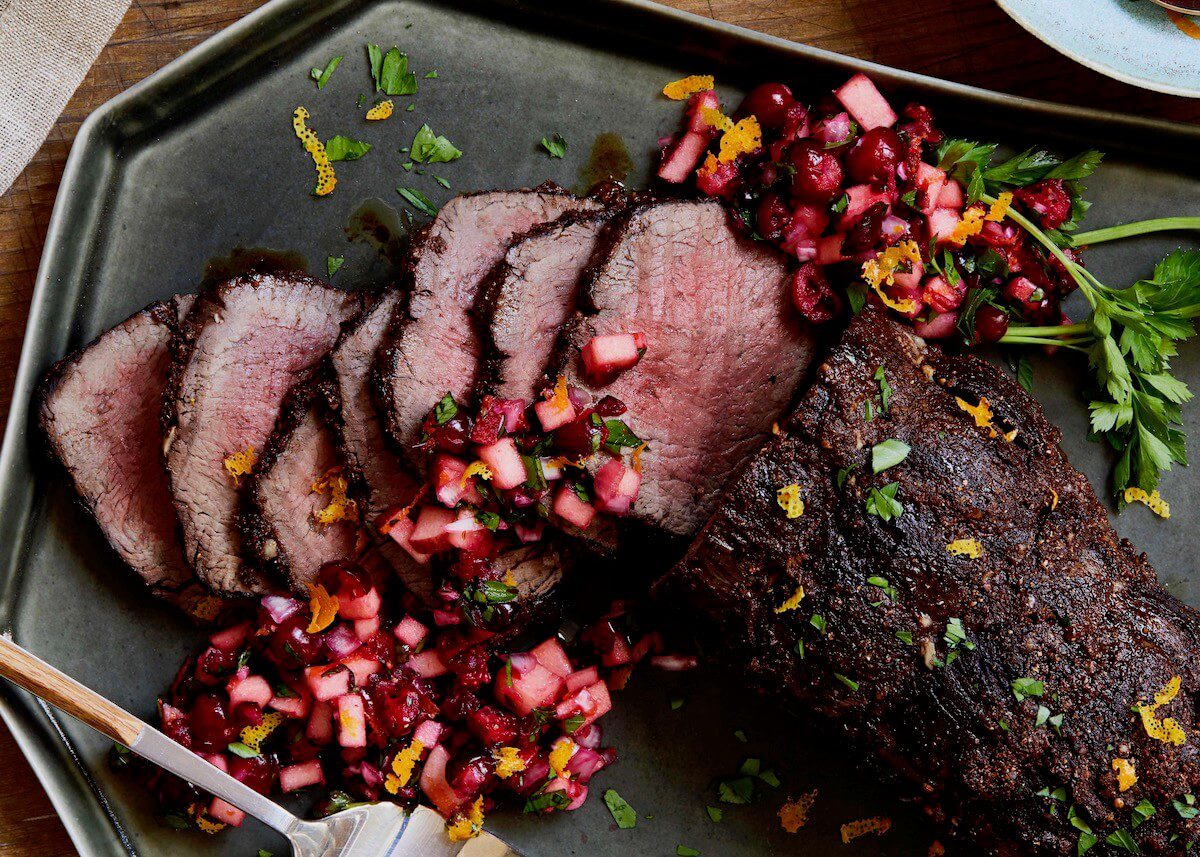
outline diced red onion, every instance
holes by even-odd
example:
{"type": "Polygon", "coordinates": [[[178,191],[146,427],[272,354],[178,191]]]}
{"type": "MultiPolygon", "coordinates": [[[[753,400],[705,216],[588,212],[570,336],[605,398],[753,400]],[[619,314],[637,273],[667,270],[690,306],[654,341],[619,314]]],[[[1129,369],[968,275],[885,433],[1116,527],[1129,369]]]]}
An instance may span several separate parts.
{"type": "Polygon", "coordinates": [[[657,655],[650,658],[650,664],[657,668],[668,671],[684,671],[695,669],[698,665],[698,659],[694,656],[672,655],[657,655]]]}
{"type": "Polygon", "coordinates": [[[592,749],[580,746],[565,767],[566,772],[573,774],[578,782],[586,785],[594,774],[605,766],[603,757],[592,749]]]}
{"type": "Polygon", "coordinates": [[[362,642],[347,625],[339,625],[326,634],[324,640],[326,646],[333,655],[339,659],[346,658],[362,646],[362,642]]]}

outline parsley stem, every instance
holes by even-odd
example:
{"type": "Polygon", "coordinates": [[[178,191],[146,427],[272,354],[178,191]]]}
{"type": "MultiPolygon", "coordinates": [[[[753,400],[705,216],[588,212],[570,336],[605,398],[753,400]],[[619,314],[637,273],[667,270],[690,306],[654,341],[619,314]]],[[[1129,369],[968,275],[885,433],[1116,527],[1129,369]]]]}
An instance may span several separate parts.
{"type": "Polygon", "coordinates": [[[1015,325],[1009,327],[1009,333],[1060,336],[1068,336],[1073,334],[1088,333],[1092,332],[1092,325],[1087,321],[1066,325],[1035,326],[1031,325],[1015,325]]]}
{"type": "Polygon", "coordinates": [[[1093,245],[1112,240],[1163,231],[1200,230],[1200,217],[1190,216],[1178,216],[1143,220],[1075,234],[1069,236],[1072,246],[1093,245]]]}
{"type": "MultiPolygon", "coordinates": [[[[1078,284],[1082,292],[1094,308],[1096,300],[1092,283],[1080,273],[1081,269],[1047,236],[1031,221],[1015,209],[1011,207],[1005,212],[1005,216],[1011,219],[1023,228],[1055,257],[1078,284]]],[[[993,197],[985,193],[979,198],[990,205],[994,205],[998,201],[993,197]]]]}

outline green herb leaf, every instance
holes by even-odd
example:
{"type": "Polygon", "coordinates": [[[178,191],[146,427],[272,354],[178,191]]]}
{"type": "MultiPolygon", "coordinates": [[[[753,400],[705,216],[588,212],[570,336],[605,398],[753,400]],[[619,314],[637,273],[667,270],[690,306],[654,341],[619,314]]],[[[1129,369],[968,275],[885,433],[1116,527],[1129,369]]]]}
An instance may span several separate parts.
{"type": "Polygon", "coordinates": [[[914,643],[914,639],[912,633],[908,631],[898,631],[894,633],[896,638],[907,645],[912,646],[914,643]]]}
{"type": "Polygon", "coordinates": [[[707,814],[711,821],[715,823],[720,823],[723,819],[723,811],[720,807],[707,806],[706,809],[707,814]]]}
{"type": "Polygon", "coordinates": [[[840,682],[852,691],[858,691],[860,686],[859,683],[839,673],[834,672],[834,677],[840,682]]]}
{"type": "Polygon", "coordinates": [[[547,487],[547,482],[540,458],[535,455],[523,455],[521,456],[526,472],[526,478],[525,485],[535,491],[539,491],[547,487]]]}
{"type": "Polygon", "coordinates": [[[676,850],[676,854],[679,857],[699,857],[701,852],[692,848],[682,845],[677,845],[676,850]]]}
{"type": "Polygon", "coordinates": [[[903,507],[895,498],[899,485],[896,481],[879,488],[871,487],[864,505],[866,512],[877,516],[886,522],[900,518],[903,513],[903,507]]]}
{"type": "Polygon", "coordinates": [[[501,522],[500,515],[494,512],[486,510],[477,510],[475,513],[475,520],[493,532],[497,531],[501,522]]]}
{"type": "Polygon", "coordinates": [[[327,256],[327,272],[329,277],[332,278],[340,269],[343,265],[345,260],[344,256],[327,256]]]}
{"type": "Polygon", "coordinates": [[[543,137],[540,144],[548,153],[553,158],[561,159],[565,157],[567,146],[567,142],[561,134],[556,133],[550,138],[543,137]]]}
{"type": "Polygon", "coordinates": [[[1023,677],[1014,680],[1011,685],[1013,692],[1019,702],[1032,697],[1042,697],[1044,693],[1044,686],[1042,682],[1031,678],[1023,677]]]}
{"type": "Polygon", "coordinates": [[[742,743],[748,743],[748,739],[744,731],[740,729],[734,731],[734,736],[742,743]]]}
{"type": "Polygon", "coordinates": [[[458,410],[458,406],[451,393],[447,392],[439,402],[435,406],[433,411],[436,424],[440,426],[444,425],[457,416],[458,410]]]}
{"type": "Polygon", "coordinates": [[[260,757],[261,753],[254,750],[242,742],[233,742],[227,746],[228,751],[241,758],[247,759],[260,757]]]}
{"type": "Polygon", "coordinates": [[[879,383],[881,408],[882,413],[887,414],[893,395],[893,391],[887,381],[885,372],[882,366],[878,366],[873,377],[879,383]]]}
{"type": "Polygon", "coordinates": [[[773,770],[768,770],[758,775],[759,779],[774,788],[779,788],[781,784],[780,780],[773,770]]]}
{"type": "Polygon", "coordinates": [[[1146,820],[1156,814],[1156,808],[1146,799],[1142,799],[1137,806],[1133,808],[1132,812],[1131,827],[1135,829],[1146,820]]]}
{"type": "Polygon", "coordinates": [[[670,702],[671,710],[678,710],[684,706],[685,699],[681,697],[677,698],[673,698],[670,702]]]}
{"type": "Polygon", "coordinates": [[[329,60],[323,69],[318,69],[314,68],[311,73],[317,84],[319,90],[324,88],[330,77],[343,60],[343,56],[336,56],[329,60]]]}
{"type": "Polygon", "coordinates": [[[1104,840],[1107,844],[1111,845],[1133,854],[1140,854],[1140,848],[1130,833],[1122,828],[1119,828],[1112,833],[1104,840]]]}
{"type": "Polygon", "coordinates": [[[434,79],[438,78],[438,74],[437,70],[431,70],[424,75],[424,79],[434,79]]]}
{"type": "Polygon", "coordinates": [[[436,176],[435,180],[438,184],[447,189],[451,188],[450,182],[441,176],[436,176]]]}
{"type": "Polygon", "coordinates": [[[1184,819],[1192,819],[1200,815],[1200,807],[1195,806],[1195,797],[1191,794],[1187,794],[1183,796],[1183,801],[1177,800],[1172,800],[1172,805],[1180,817],[1184,819]]]}
{"type": "Polygon", "coordinates": [[[564,730],[568,735],[572,735],[582,726],[585,719],[585,715],[579,714],[567,718],[564,722],[564,730]]]}
{"type": "Polygon", "coordinates": [[[631,829],[636,826],[637,816],[632,807],[613,789],[609,789],[604,792],[604,801],[616,823],[620,829],[631,829]]]}
{"type": "Polygon", "coordinates": [[[744,775],[753,776],[758,776],[761,770],[761,760],[754,758],[748,758],[743,761],[739,772],[744,775]]]}
{"type": "Polygon", "coordinates": [[[558,790],[551,792],[537,792],[527,800],[523,810],[524,813],[541,813],[549,809],[562,809],[569,805],[571,801],[564,791],[558,790]]]}
{"type": "Polygon", "coordinates": [[[908,455],[911,450],[910,446],[896,439],[888,439],[877,444],[872,447],[872,471],[877,474],[902,462],[908,455]]]}
{"type": "Polygon", "coordinates": [[[748,804],[752,801],[754,794],[754,779],[747,776],[728,781],[723,781],[718,784],[718,795],[721,802],[738,805],[748,804]]]}
{"type": "Polygon", "coordinates": [[[849,203],[849,195],[844,193],[830,205],[830,210],[834,213],[840,214],[845,211],[849,203]]]}
{"type": "Polygon", "coordinates": [[[948,621],[943,639],[952,650],[960,647],[968,651],[975,651],[976,645],[968,637],[965,629],[960,618],[955,617],[950,617],[948,621]]]}
{"type": "Polygon", "coordinates": [[[394,46],[383,55],[378,75],[376,79],[377,91],[382,91],[389,96],[411,95],[417,93],[417,81],[415,73],[409,71],[409,63],[407,55],[399,51],[398,47],[394,46]]]}
{"type": "Polygon", "coordinates": [[[397,191],[407,202],[419,211],[432,217],[437,215],[438,211],[426,196],[419,191],[404,187],[398,187],[397,191]]]}
{"type": "Polygon", "coordinates": [[[642,445],[642,441],[628,426],[622,419],[605,419],[604,423],[607,433],[606,445],[611,451],[618,452],[623,448],[635,448],[642,445]]]}
{"type": "Polygon", "coordinates": [[[370,69],[376,92],[381,90],[380,78],[382,69],[383,54],[379,46],[374,44],[369,43],[366,45],[370,69]]]}
{"type": "Polygon", "coordinates": [[[341,135],[335,135],[326,142],[326,152],[330,161],[350,161],[359,159],[372,149],[371,143],[360,141],[341,135]]]}
{"type": "Polygon", "coordinates": [[[824,634],[826,630],[827,624],[825,619],[820,614],[814,613],[810,618],[810,624],[821,633],[824,634]]]}
{"type": "Polygon", "coordinates": [[[449,141],[446,137],[434,134],[429,125],[424,124],[417,131],[411,144],[409,153],[412,160],[419,163],[448,163],[461,157],[463,153],[449,141]]]}

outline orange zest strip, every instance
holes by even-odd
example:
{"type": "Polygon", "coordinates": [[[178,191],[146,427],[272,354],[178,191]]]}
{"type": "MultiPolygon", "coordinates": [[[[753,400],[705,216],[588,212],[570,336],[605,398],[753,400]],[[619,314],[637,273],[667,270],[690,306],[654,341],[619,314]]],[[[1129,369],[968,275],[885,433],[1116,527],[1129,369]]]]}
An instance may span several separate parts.
{"type": "Polygon", "coordinates": [[[307,633],[318,633],[329,627],[336,618],[340,604],[338,596],[329,594],[323,585],[309,583],[307,586],[311,596],[310,604],[312,619],[307,629],[307,633]]]}
{"type": "Polygon", "coordinates": [[[310,115],[308,110],[301,106],[294,111],[293,118],[293,126],[296,136],[304,145],[305,150],[311,155],[316,168],[318,177],[314,192],[318,196],[325,196],[332,192],[336,184],[336,176],[325,149],[324,145],[314,131],[306,127],[306,122],[310,115]]]}
{"type": "Polygon", "coordinates": [[[366,120],[377,121],[386,120],[394,113],[394,103],[391,99],[376,103],[365,115],[366,120]]]}
{"type": "Polygon", "coordinates": [[[683,100],[696,93],[713,89],[715,85],[714,75],[693,75],[669,83],[663,87],[662,94],[673,100],[683,100]]]}

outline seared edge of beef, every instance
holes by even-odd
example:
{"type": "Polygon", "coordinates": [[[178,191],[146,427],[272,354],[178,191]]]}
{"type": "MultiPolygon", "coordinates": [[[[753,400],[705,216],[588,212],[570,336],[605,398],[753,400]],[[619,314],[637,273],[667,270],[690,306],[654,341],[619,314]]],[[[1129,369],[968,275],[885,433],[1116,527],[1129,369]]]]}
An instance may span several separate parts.
{"type": "Polygon", "coordinates": [[[948,357],[868,307],[822,366],[785,432],[752,458],[682,561],[655,589],[665,602],[690,604],[721,641],[720,655],[760,687],[790,698],[882,761],[923,800],[928,814],[980,854],[1074,854],[1079,833],[1065,818],[1068,804],[1103,838],[1117,827],[1130,831],[1144,853],[1178,854],[1172,835],[1195,840],[1200,821],[1180,819],[1170,802],[1200,789],[1200,755],[1193,735],[1200,678],[1200,615],[1167,594],[1144,557],[1115,534],[1088,481],[1067,462],[1054,429],[1034,399],[998,368],[974,357],[948,357]],[[1185,724],[1188,742],[1179,747],[1149,737],[1132,706],[1148,703],[1175,675],[1182,677],[1182,692],[1158,714],[1185,724]],[[865,510],[870,491],[895,482],[904,513],[889,522],[865,510]],[[906,459],[878,474],[871,473],[871,447],[891,437],[912,447],[906,459]],[[797,484],[806,508],[798,518],[786,518],[775,492],[797,484]],[[1111,763],[1125,757],[1136,766],[1137,784],[1122,793],[1111,763]],[[958,403],[973,407],[986,397],[997,433],[980,426],[958,403]],[[891,391],[888,409],[867,420],[864,405],[880,406],[879,366],[891,391]],[[955,556],[946,547],[958,539],[977,539],[981,557],[955,556]],[[1130,810],[1144,798],[1159,809],[1133,831],[1130,810]],[[1055,813],[1047,793],[1062,786],[1068,796],[1055,813]],[[1043,683],[1026,694],[1014,690],[1022,678],[1043,683]],[[804,594],[796,609],[783,609],[800,586],[804,594]]]}
{"type": "MultiPolygon", "coordinates": [[[[103,504],[109,499],[108,488],[99,484],[71,461],[72,453],[58,428],[57,397],[64,394],[68,380],[95,349],[102,349],[115,337],[131,333],[135,325],[148,324],[160,329],[169,349],[170,338],[195,299],[190,294],[152,303],[57,362],[46,372],[34,395],[35,407],[46,451],[68,475],[78,502],[93,516],[109,544],[141,577],[154,594],[179,605],[190,612],[197,599],[205,594],[184,558],[178,523],[172,511],[168,532],[135,534],[139,545],[124,544],[105,519],[103,504]]],[[[143,450],[149,462],[161,466],[161,443],[160,439],[152,448],[143,450]]],[[[166,475],[163,471],[161,492],[169,506],[166,475]]],[[[161,378],[146,377],[147,384],[166,383],[165,371],[161,378]]],[[[139,485],[137,490],[153,490],[154,486],[139,485]]],[[[128,517],[129,509],[119,510],[124,518],[128,517]]],[[[123,411],[117,416],[128,417],[130,413],[123,411]]],[[[111,360],[105,368],[114,368],[111,360]]]]}
{"type": "MultiPolygon", "coordinates": [[[[334,466],[345,470],[343,458],[338,452],[331,423],[337,407],[336,392],[333,388],[328,364],[326,360],[312,378],[297,383],[287,394],[275,426],[244,487],[243,507],[238,520],[245,557],[273,578],[285,581],[293,593],[304,594],[319,567],[315,561],[352,560],[358,555],[356,548],[361,527],[358,520],[311,525],[321,529],[322,540],[330,543],[323,546],[304,543],[292,544],[280,533],[272,515],[267,510],[273,505],[271,493],[281,489],[299,491],[306,497],[310,494],[313,482],[325,476],[327,471],[310,473],[306,481],[284,487],[276,484],[272,477],[280,466],[295,456],[306,457],[313,455],[314,450],[295,449],[296,442],[303,442],[300,431],[315,419],[319,431],[327,434],[329,445],[335,456],[334,466]],[[320,557],[320,551],[338,547],[344,549],[320,557]],[[297,550],[304,552],[306,556],[293,556],[297,550]]],[[[289,526],[296,526],[297,521],[288,521],[289,526]]]]}
{"type": "MultiPolygon", "coordinates": [[[[253,272],[207,286],[197,298],[190,311],[171,339],[172,362],[163,399],[162,421],[164,434],[163,450],[173,497],[183,526],[185,553],[194,552],[191,560],[198,576],[212,588],[233,593],[260,593],[268,590],[269,583],[251,563],[239,562],[231,575],[219,557],[212,563],[205,557],[200,568],[202,531],[189,532],[187,503],[181,496],[182,487],[170,464],[171,455],[177,441],[183,400],[182,391],[200,339],[209,325],[224,321],[227,299],[240,289],[303,288],[328,296],[334,303],[335,316],[329,320],[335,330],[361,310],[362,295],[338,290],[325,282],[299,272],[253,272]]],[[[230,537],[240,540],[236,519],[240,503],[241,485],[231,490],[239,497],[229,521],[218,521],[230,537]]],[[[325,356],[336,340],[335,335],[320,353],[305,355],[310,360],[299,371],[299,375],[308,375],[325,356]]],[[[222,552],[232,556],[241,556],[240,546],[224,545],[222,552]]],[[[208,515],[215,520],[225,517],[208,515]]]]}

